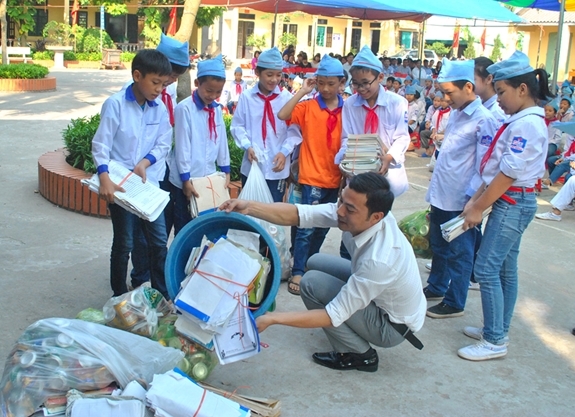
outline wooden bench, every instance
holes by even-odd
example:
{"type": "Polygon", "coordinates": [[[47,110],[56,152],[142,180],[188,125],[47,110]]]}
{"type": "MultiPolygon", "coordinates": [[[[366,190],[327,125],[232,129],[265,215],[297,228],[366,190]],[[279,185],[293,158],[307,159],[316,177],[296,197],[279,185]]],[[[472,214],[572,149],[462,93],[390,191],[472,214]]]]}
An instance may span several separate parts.
{"type": "Polygon", "coordinates": [[[30,47],[18,47],[8,46],[7,49],[7,63],[10,63],[10,56],[13,55],[17,55],[21,56],[24,63],[27,63],[28,57],[26,56],[31,55],[31,51],[30,47]]]}

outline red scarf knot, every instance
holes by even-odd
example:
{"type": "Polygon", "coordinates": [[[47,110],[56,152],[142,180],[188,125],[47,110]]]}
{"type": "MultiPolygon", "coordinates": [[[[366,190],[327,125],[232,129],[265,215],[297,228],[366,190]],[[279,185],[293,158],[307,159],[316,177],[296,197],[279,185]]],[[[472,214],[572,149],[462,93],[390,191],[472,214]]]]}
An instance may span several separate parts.
{"type": "Polygon", "coordinates": [[[267,97],[260,93],[257,93],[257,96],[264,100],[264,112],[262,120],[262,136],[264,147],[265,149],[265,144],[267,136],[267,121],[268,119],[274,131],[277,135],[276,129],[276,125],[275,118],[272,107],[271,102],[280,95],[275,93],[267,97]]]}

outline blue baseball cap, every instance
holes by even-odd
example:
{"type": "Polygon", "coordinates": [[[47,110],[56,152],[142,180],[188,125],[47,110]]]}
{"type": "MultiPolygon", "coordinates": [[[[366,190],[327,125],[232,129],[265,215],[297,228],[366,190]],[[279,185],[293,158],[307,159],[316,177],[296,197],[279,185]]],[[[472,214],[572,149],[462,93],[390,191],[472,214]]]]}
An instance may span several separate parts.
{"type": "Polygon", "coordinates": [[[535,70],[530,66],[528,57],[523,52],[515,51],[509,59],[496,63],[486,68],[488,72],[493,75],[493,82],[512,78],[529,73],[535,70]]]}
{"type": "Polygon", "coordinates": [[[340,61],[340,60],[333,58],[326,54],[325,54],[321,60],[319,66],[317,70],[316,75],[320,76],[331,77],[329,76],[342,77],[344,74],[343,66],[340,61]]]}
{"type": "Polygon", "coordinates": [[[173,38],[167,36],[162,33],[160,42],[156,49],[166,56],[170,62],[170,63],[175,64],[180,66],[189,67],[190,63],[189,54],[189,49],[188,42],[183,43],[173,38]]]}
{"type": "Polygon", "coordinates": [[[474,74],[475,68],[475,64],[474,60],[458,61],[453,61],[443,58],[442,63],[442,67],[437,79],[439,83],[459,81],[463,80],[471,83],[475,85],[475,79],[474,74]]]}
{"type": "Polygon", "coordinates": [[[416,91],[415,86],[407,86],[405,90],[405,94],[408,95],[414,95],[416,91]]]}
{"type": "Polygon", "coordinates": [[[380,73],[383,71],[383,65],[381,61],[375,56],[369,47],[366,44],[355,57],[352,63],[352,67],[357,66],[372,69],[380,73]]]}
{"type": "Polygon", "coordinates": [[[226,79],[225,67],[223,63],[222,55],[221,54],[212,59],[202,61],[198,63],[198,68],[197,77],[212,76],[226,79]]]}
{"type": "Polygon", "coordinates": [[[235,75],[235,73],[239,73],[243,74],[243,71],[241,67],[237,67],[234,72],[235,75]]]}
{"type": "Polygon", "coordinates": [[[260,55],[258,59],[257,66],[263,68],[272,70],[281,71],[284,66],[284,62],[281,53],[277,47],[276,47],[263,51],[260,55]]]}

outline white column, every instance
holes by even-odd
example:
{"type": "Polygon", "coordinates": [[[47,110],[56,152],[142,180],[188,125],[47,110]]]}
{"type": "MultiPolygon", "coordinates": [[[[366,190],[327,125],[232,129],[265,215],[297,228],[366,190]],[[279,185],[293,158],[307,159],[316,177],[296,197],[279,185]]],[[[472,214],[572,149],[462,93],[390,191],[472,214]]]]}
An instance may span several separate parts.
{"type": "Polygon", "coordinates": [[[569,25],[564,23],[561,33],[558,33],[558,37],[562,38],[561,39],[561,45],[559,53],[558,81],[560,83],[567,78],[568,74],[564,69],[567,68],[569,55],[570,35],[569,25]]]}

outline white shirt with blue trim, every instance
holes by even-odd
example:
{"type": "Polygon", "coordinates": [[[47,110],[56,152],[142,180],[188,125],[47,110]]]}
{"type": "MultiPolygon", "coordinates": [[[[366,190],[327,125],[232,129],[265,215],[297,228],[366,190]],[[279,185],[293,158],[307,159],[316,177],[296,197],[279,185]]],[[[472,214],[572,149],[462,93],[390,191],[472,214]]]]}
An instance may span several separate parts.
{"type": "Polygon", "coordinates": [[[102,106],[100,124],[92,142],[92,154],[99,173],[107,172],[110,160],[114,160],[126,168],[132,170],[142,159],[146,158],[150,160],[151,164],[146,171],[147,180],[157,186],[164,177],[165,171],[165,161],[171,146],[172,129],[166,108],[159,98],[154,101],[146,101],[143,107],[137,103],[132,88],[130,87],[109,97],[102,106]]]}

